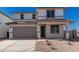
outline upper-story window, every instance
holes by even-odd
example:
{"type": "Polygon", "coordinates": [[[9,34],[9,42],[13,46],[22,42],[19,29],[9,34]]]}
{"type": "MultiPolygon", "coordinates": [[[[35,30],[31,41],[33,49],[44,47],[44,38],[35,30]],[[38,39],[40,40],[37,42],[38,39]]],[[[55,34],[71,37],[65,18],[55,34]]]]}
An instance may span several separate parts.
{"type": "Polygon", "coordinates": [[[35,19],[36,19],[36,15],[35,14],[31,14],[33,15],[32,18],[35,19]]]}
{"type": "Polygon", "coordinates": [[[47,16],[48,18],[56,16],[55,15],[55,11],[53,10],[47,10],[47,16]]]}
{"type": "Polygon", "coordinates": [[[20,19],[24,19],[24,14],[21,14],[20,19]]]}

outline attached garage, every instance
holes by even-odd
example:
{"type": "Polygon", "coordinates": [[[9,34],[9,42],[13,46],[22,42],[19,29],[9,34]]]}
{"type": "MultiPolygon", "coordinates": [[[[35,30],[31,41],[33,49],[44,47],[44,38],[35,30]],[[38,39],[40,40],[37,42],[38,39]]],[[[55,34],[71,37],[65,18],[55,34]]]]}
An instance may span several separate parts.
{"type": "Polygon", "coordinates": [[[37,33],[36,26],[13,26],[13,38],[37,38],[37,33]]]}

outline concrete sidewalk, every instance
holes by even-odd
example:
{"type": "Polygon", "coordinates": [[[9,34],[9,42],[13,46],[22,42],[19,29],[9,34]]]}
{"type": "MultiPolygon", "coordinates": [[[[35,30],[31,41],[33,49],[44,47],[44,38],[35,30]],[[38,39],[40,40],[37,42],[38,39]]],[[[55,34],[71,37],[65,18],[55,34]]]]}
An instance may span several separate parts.
{"type": "Polygon", "coordinates": [[[3,40],[5,41],[0,41],[0,52],[26,52],[24,51],[30,52],[28,51],[32,52],[30,51],[35,51],[35,48],[36,40],[3,40]]]}

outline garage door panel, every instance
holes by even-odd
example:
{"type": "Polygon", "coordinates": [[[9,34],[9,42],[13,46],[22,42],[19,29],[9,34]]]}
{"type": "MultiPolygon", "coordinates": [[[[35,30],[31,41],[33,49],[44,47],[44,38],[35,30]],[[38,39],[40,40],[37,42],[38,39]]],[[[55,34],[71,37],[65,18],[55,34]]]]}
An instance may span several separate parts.
{"type": "Polygon", "coordinates": [[[28,26],[30,27],[27,26],[25,27],[13,27],[13,37],[16,38],[36,38],[36,27],[34,26],[28,26]]]}

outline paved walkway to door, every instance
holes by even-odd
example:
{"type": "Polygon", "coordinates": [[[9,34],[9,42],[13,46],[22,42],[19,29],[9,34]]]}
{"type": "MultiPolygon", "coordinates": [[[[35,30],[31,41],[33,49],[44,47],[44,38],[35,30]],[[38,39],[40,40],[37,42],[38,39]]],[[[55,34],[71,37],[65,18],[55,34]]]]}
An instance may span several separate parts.
{"type": "Polygon", "coordinates": [[[23,39],[19,40],[14,40],[16,39],[12,40],[14,39],[10,40],[9,39],[7,40],[0,41],[0,52],[23,52],[28,51],[26,52],[33,51],[35,50],[35,46],[36,40],[28,40],[30,39],[26,40],[21,40],[23,39]]]}

